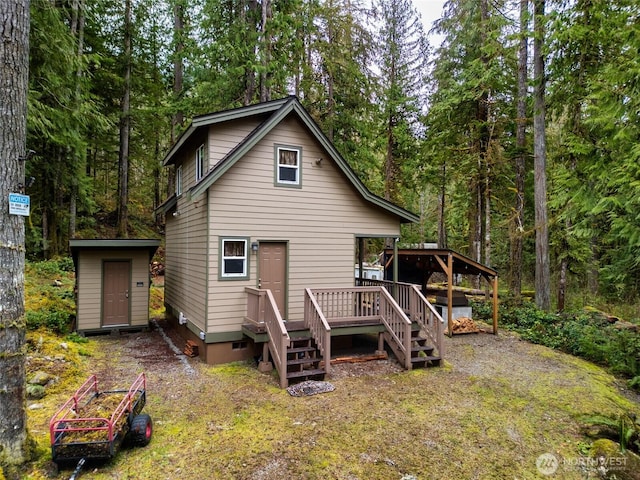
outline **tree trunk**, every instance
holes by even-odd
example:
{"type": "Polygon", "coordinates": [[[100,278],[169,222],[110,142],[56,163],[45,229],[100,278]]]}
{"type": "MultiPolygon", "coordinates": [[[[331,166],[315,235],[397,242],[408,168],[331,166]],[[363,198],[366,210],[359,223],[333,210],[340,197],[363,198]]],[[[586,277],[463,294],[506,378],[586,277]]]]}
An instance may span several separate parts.
{"type": "Polygon", "coordinates": [[[262,70],[260,73],[260,102],[268,102],[271,98],[271,91],[269,83],[269,68],[271,60],[271,37],[267,27],[272,16],[271,5],[271,0],[262,0],[261,11],[261,44],[262,56],[261,60],[262,70]]]}
{"type": "MultiPolygon", "coordinates": [[[[181,103],[183,92],[184,64],[184,9],[183,0],[174,0],[173,11],[173,38],[174,42],[173,77],[173,94],[176,105],[175,113],[173,114],[171,128],[171,144],[174,144],[178,136],[178,132],[183,127],[184,121],[184,114],[181,103]]],[[[167,188],[167,195],[172,195],[174,189],[175,175],[174,168],[168,169],[167,188]]]]}
{"type": "MultiPolygon", "coordinates": [[[[250,105],[253,101],[256,88],[256,75],[255,68],[245,68],[245,82],[244,105],[250,105]]],[[[255,27],[254,19],[257,19],[256,13],[257,15],[258,4],[257,0],[249,0],[247,7],[243,7],[241,10],[241,19],[246,23],[245,27],[247,32],[254,29],[255,27]]],[[[251,59],[252,64],[255,59],[251,59]]]]}
{"type": "MultiPolygon", "coordinates": [[[[73,36],[77,38],[77,45],[78,67],[76,71],[75,102],[76,113],[79,114],[80,109],[81,95],[82,61],[80,61],[84,53],[84,27],[85,23],[84,8],[84,0],[74,0],[72,4],[72,17],[71,32],[73,36]]],[[[69,225],[68,232],[70,240],[75,237],[76,230],[77,200],[79,188],[78,181],[78,177],[83,174],[85,168],[80,164],[83,158],[79,152],[74,150],[71,154],[74,156],[74,165],[75,169],[71,183],[71,189],[69,203],[69,225]]]]}
{"type": "Polygon", "coordinates": [[[175,47],[174,53],[173,64],[174,69],[173,74],[173,90],[174,100],[178,105],[172,119],[172,145],[177,138],[177,130],[183,126],[184,120],[184,114],[180,102],[183,92],[184,62],[184,7],[181,0],[174,0],[173,12],[174,16],[173,35],[175,47]]]}
{"type": "Polygon", "coordinates": [[[561,312],[564,311],[565,306],[566,292],[567,275],[568,265],[568,259],[565,255],[561,262],[560,268],[558,288],[557,311],[561,312]]]}
{"type": "Polygon", "coordinates": [[[129,151],[130,123],[131,122],[130,111],[132,49],[131,50],[132,37],[131,0],[126,0],[125,7],[124,30],[124,51],[125,67],[123,79],[124,79],[124,89],[121,104],[119,160],[118,208],[117,233],[118,238],[128,238],[128,195],[129,151]]]}
{"type": "Polygon", "coordinates": [[[526,169],[526,128],[527,122],[526,111],[528,71],[527,67],[528,55],[528,0],[520,0],[520,36],[518,58],[518,76],[516,134],[516,140],[517,154],[515,160],[515,187],[516,193],[515,197],[514,212],[511,228],[511,240],[510,263],[511,267],[510,278],[510,290],[517,303],[521,300],[522,280],[523,245],[524,223],[524,192],[526,169]]]}
{"type": "MultiPolygon", "coordinates": [[[[478,157],[477,165],[476,198],[476,209],[474,221],[473,243],[474,259],[478,262],[483,262],[483,253],[490,255],[490,246],[488,253],[486,249],[490,239],[490,231],[486,231],[490,224],[489,218],[490,214],[488,201],[489,170],[489,155],[488,151],[490,142],[489,127],[489,94],[487,86],[483,85],[481,94],[477,101],[476,112],[476,118],[478,130],[474,148],[478,157]]],[[[480,37],[482,46],[486,48],[489,13],[488,0],[481,0],[480,5],[481,20],[480,25],[480,37]]],[[[480,59],[483,65],[488,65],[489,60],[483,48],[480,55],[480,59]]],[[[475,288],[480,289],[480,276],[475,276],[472,281],[475,288]]]]}
{"type": "Polygon", "coordinates": [[[546,149],[545,114],[546,110],[544,97],[545,91],[545,79],[543,51],[545,11],[545,0],[534,0],[534,106],[534,185],[536,248],[535,287],[535,297],[537,307],[545,311],[550,311],[550,277],[549,254],[549,242],[547,212],[546,163],[546,149]]]}
{"type": "Polygon", "coordinates": [[[492,251],[491,244],[491,192],[490,185],[491,181],[490,176],[490,163],[487,157],[484,196],[484,263],[489,266],[491,265],[491,255],[492,251]]]}
{"type": "Polygon", "coordinates": [[[392,202],[396,200],[395,198],[397,190],[396,177],[396,171],[397,171],[394,158],[394,122],[390,113],[387,123],[387,130],[386,134],[387,138],[385,161],[385,199],[392,202]]]}
{"type": "Polygon", "coordinates": [[[446,162],[443,160],[441,167],[441,181],[438,208],[438,248],[447,248],[446,224],[445,221],[446,192],[446,162]]]}
{"type": "MultiPolygon", "coordinates": [[[[0,106],[0,189],[0,244],[0,466],[21,465],[27,458],[27,443],[25,396],[25,353],[24,284],[25,242],[24,219],[21,215],[9,215],[8,192],[14,192],[19,184],[24,184],[29,53],[29,0],[1,0],[0,5],[0,20],[2,41],[0,45],[0,106]]],[[[14,478],[10,467],[3,473],[8,478],[14,478]]]]}
{"type": "MultiPolygon", "coordinates": [[[[475,207],[473,210],[473,227],[472,236],[473,234],[472,246],[473,250],[472,257],[475,261],[481,263],[482,261],[482,232],[483,218],[482,220],[483,204],[482,183],[480,180],[480,176],[482,169],[481,161],[478,158],[478,176],[475,185],[475,207]]],[[[480,289],[480,280],[479,276],[472,276],[472,284],[475,289],[480,289]]]]}

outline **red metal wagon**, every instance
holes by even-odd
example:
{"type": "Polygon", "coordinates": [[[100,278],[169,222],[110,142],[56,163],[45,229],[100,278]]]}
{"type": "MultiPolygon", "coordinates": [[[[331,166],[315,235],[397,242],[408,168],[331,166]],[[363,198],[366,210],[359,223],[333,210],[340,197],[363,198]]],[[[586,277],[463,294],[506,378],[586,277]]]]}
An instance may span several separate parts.
{"type": "Polygon", "coordinates": [[[77,472],[86,460],[107,460],[113,458],[118,452],[125,440],[136,446],[145,446],[150,442],[152,434],[152,421],[150,415],[141,413],[146,401],[146,378],[143,372],[136,379],[128,390],[119,390],[99,391],[97,376],[91,375],[83,384],[51,418],[49,426],[53,461],[59,465],[78,462],[77,472]]]}

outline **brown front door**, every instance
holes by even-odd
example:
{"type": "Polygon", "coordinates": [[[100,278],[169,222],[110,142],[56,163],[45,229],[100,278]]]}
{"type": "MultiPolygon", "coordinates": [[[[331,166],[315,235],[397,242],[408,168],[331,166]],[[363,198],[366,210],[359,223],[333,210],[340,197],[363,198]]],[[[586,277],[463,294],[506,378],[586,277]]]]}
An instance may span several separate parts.
{"type": "Polygon", "coordinates": [[[284,242],[260,242],[259,247],[259,280],[260,288],[271,290],[282,317],[286,320],[286,303],[287,287],[286,276],[287,254],[287,244],[284,242]]]}
{"type": "Polygon", "coordinates": [[[103,293],[102,326],[129,325],[129,315],[130,263],[129,261],[105,261],[103,264],[103,293]]]}

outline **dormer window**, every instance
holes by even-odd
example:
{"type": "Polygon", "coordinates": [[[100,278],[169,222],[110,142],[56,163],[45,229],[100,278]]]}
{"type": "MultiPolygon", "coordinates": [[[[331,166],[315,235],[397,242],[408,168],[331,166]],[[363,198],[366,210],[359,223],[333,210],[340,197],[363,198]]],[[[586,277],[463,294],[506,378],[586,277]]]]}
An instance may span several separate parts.
{"type": "Polygon", "coordinates": [[[301,186],[301,158],[302,150],[300,147],[280,146],[276,146],[275,150],[276,156],[276,185],[285,186],[301,186]]]}
{"type": "Polygon", "coordinates": [[[197,148],[195,156],[195,181],[197,182],[204,176],[205,170],[205,145],[203,144],[197,148]]]}

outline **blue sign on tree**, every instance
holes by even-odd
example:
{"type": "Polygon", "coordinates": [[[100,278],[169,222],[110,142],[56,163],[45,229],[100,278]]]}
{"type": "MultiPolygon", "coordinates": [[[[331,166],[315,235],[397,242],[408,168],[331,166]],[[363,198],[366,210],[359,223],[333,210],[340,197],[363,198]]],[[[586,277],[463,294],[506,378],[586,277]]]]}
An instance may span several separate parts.
{"type": "Polygon", "coordinates": [[[29,216],[30,212],[30,197],[26,195],[14,193],[9,193],[9,214],[25,216],[29,216]]]}

